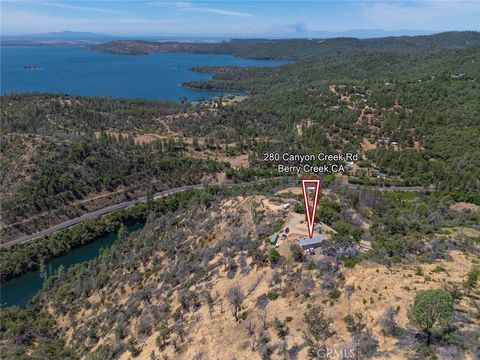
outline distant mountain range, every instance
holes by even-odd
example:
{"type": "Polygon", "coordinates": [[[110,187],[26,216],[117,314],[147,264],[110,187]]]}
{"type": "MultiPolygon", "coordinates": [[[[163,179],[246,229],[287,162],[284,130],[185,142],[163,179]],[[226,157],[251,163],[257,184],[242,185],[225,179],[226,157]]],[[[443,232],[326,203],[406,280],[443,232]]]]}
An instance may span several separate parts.
{"type": "Polygon", "coordinates": [[[375,38],[391,36],[400,36],[429,35],[435,33],[434,31],[408,30],[387,31],[379,29],[355,29],[351,30],[338,32],[326,31],[307,31],[303,33],[294,33],[286,35],[266,34],[260,34],[256,36],[227,35],[225,36],[191,36],[170,34],[168,35],[121,35],[101,34],[89,32],[79,32],[71,31],[53,32],[36,34],[2,35],[1,40],[2,45],[25,45],[30,44],[47,45],[70,44],[93,44],[122,39],[155,40],[199,41],[204,40],[209,41],[222,40],[234,38],[268,38],[272,39],[285,38],[323,38],[352,37],[364,39],[369,38],[375,38]]]}
{"type": "Polygon", "coordinates": [[[37,44],[41,45],[70,44],[82,43],[91,44],[115,40],[121,38],[116,36],[104,34],[100,34],[89,32],[84,32],[65,31],[61,32],[55,32],[36,34],[6,35],[1,35],[1,41],[2,45],[18,45],[37,44]]]}
{"type": "MultiPolygon", "coordinates": [[[[427,35],[431,35],[439,31],[413,30],[406,29],[402,30],[388,31],[380,29],[354,29],[350,30],[337,32],[327,31],[309,31],[302,35],[306,36],[318,38],[326,38],[347,37],[351,37],[363,39],[371,38],[375,38],[395,36],[408,36],[427,35]]],[[[301,37],[299,33],[297,37],[301,37]]]]}

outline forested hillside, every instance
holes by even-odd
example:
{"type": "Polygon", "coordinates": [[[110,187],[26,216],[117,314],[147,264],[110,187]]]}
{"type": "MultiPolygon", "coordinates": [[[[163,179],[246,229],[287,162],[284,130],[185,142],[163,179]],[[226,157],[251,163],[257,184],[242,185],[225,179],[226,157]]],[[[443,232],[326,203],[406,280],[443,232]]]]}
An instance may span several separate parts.
{"type": "Polygon", "coordinates": [[[304,153],[353,151],[362,155],[359,171],[350,180],[362,183],[375,183],[375,171],[388,172],[389,184],[435,186],[459,201],[480,202],[480,112],[479,63],[478,32],[463,32],[420,37],[406,37],[365,40],[337,39],[318,41],[312,47],[312,40],[237,40],[224,43],[193,45],[218,47],[216,51],[245,56],[279,58],[275,54],[282,49],[284,58],[305,60],[273,68],[198,68],[194,70],[217,73],[212,80],[184,84],[196,88],[216,88],[242,91],[250,96],[242,102],[226,103],[222,100],[192,104],[159,101],[121,100],[34,94],[3,96],[2,103],[3,123],[2,169],[6,175],[2,179],[4,235],[12,237],[52,223],[50,217],[66,218],[145,192],[149,187],[155,190],[196,182],[221,171],[222,165],[207,162],[214,154],[235,155],[249,154],[250,169],[242,168],[235,178],[250,179],[256,174],[271,173],[275,167],[260,160],[265,151],[294,151],[304,153]],[[16,154],[21,154],[22,162],[17,161],[16,154]],[[194,156],[185,162],[183,156],[194,156]]]}
{"type": "Polygon", "coordinates": [[[318,58],[324,56],[343,55],[365,51],[379,51],[422,52],[434,49],[457,48],[466,48],[480,45],[480,34],[476,32],[447,32],[428,36],[411,36],[391,37],[375,39],[338,38],[330,39],[286,39],[278,40],[256,39],[237,39],[213,43],[191,42],[159,42],[132,40],[126,40],[114,41],[92,46],[94,50],[119,54],[134,55],[144,55],[155,52],[174,51],[182,51],[202,53],[227,54],[243,57],[261,59],[304,60],[312,58],[318,58]]]}
{"type": "Polygon", "coordinates": [[[2,242],[47,226],[109,204],[116,203],[138,196],[188,184],[194,184],[215,179],[215,174],[224,170],[227,164],[206,159],[189,157],[185,154],[186,144],[182,138],[154,136],[134,137],[140,127],[145,131],[162,134],[165,126],[159,118],[165,115],[181,112],[185,107],[177,103],[117,100],[101,98],[83,98],[65,99],[61,96],[28,94],[5,96],[2,100],[2,157],[1,164],[2,174],[2,242]]]}
{"type": "Polygon", "coordinates": [[[276,68],[203,67],[195,70],[216,73],[210,81],[187,83],[185,87],[239,90],[242,96],[225,96],[192,103],[117,99],[49,94],[12,94],[1,97],[2,242],[125,199],[146,195],[148,202],[88,221],[39,240],[1,249],[0,271],[2,281],[45,266],[45,262],[110,231],[118,231],[118,240],[93,260],[63,269],[43,282],[43,288],[26,309],[1,308],[0,351],[5,359],[159,359],[249,358],[268,359],[313,359],[321,349],[354,349],[356,358],[441,359],[479,359],[478,336],[479,331],[480,147],[480,41],[478,32],[461,32],[422,37],[406,37],[369,40],[344,39],[320,40],[237,40],[213,44],[120,42],[102,44],[97,50],[128,54],[144,54],[156,51],[214,52],[260,58],[280,58],[296,61],[276,68]],[[305,154],[353,152],[360,158],[346,173],[322,176],[322,193],[317,215],[317,233],[325,238],[314,252],[306,252],[296,241],[306,230],[302,196],[295,176],[227,189],[223,184],[277,176],[274,162],[263,162],[264,152],[305,154]],[[153,199],[152,192],[199,182],[219,185],[153,199]],[[393,186],[423,185],[421,192],[385,191],[393,186]],[[145,221],[142,231],[129,235],[125,226],[145,221]],[[286,234],[273,246],[270,241],[274,232],[286,234]],[[373,187],[356,188],[351,184],[365,184],[373,187]]]}
{"type": "Polygon", "coordinates": [[[365,166],[384,170],[408,184],[435,184],[439,189],[450,191],[456,198],[479,203],[480,182],[480,104],[476,99],[480,98],[480,66],[480,48],[460,50],[448,50],[407,54],[395,52],[388,53],[368,52],[354,55],[307,61],[271,69],[222,69],[211,81],[187,84],[193,87],[229,88],[245,91],[253,96],[236,106],[222,109],[220,120],[211,122],[213,127],[194,128],[198,131],[226,132],[225,128],[234,128],[231,132],[247,141],[254,136],[264,137],[268,133],[272,138],[287,140],[280,147],[270,143],[271,148],[298,149],[306,153],[332,147],[339,151],[346,150],[365,151],[365,166]],[[373,145],[371,150],[362,147],[366,140],[373,145]]]}

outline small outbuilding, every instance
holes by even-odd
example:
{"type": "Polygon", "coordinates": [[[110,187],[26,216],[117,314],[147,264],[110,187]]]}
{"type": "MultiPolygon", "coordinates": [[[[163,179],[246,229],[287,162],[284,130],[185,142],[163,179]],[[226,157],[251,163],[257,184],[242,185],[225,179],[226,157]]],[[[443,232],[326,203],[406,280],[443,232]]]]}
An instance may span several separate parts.
{"type": "Polygon", "coordinates": [[[276,245],[276,244],[278,240],[279,233],[277,232],[275,232],[272,236],[270,242],[271,245],[276,245]]]}

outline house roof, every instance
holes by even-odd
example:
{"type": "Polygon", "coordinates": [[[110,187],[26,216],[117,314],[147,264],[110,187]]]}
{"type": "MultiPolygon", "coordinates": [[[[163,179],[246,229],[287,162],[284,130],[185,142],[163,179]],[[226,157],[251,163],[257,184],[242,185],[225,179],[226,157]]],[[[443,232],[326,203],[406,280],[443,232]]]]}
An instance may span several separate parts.
{"type": "Polygon", "coordinates": [[[324,241],[325,239],[322,235],[318,234],[315,234],[311,239],[308,237],[302,237],[298,239],[298,242],[301,247],[311,245],[318,244],[324,241]]]}

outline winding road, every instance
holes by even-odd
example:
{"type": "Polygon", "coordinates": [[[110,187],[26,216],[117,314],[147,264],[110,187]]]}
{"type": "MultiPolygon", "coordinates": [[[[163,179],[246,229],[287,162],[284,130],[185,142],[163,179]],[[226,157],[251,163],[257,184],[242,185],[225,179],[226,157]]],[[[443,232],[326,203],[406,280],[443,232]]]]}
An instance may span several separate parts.
{"type": "Polygon", "coordinates": [[[349,183],[343,185],[346,187],[352,189],[358,189],[360,190],[365,189],[383,191],[390,192],[394,191],[405,192],[423,192],[434,191],[436,190],[434,186],[429,186],[431,187],[426,188],[422,186],[385,186],[369,185],[353,184],[349,183]]]}
{"type": "MultiPolygon", "coordinates": [[[[37,232],[17,238],[7,242],[0,244],[1,247],[8,247],[16,244],[28,242],[51,234],[65,229],[87,220],[121,209],[127,208],[141,202],[146,202],[146,196],[142,196],[134,199],[111,205],[84,214],[80,216],[63,222],[37,232]]],[[[278,177],[280,178],[263,179],[251,182],[228,184],[205,184],[189,185],[175,188],[155,193],[152,198],[156,199],[192,189],[202,189],[208,186],[223,186],[230,187],[251,185],[264,183],[269,180],[288,178],[286,177],[278,177]]]]}
{"type": "MultiPolygon", "coordinates": [[[[101,208],[55,225],[35,233],[23,236],[4,243],[0,244],[1,247],[7,247],[21,243],[29,242],[73,226],[84,221],[121,209],[127,208],[141,202],[146,202],[146,196],[142,196],[137,198],[101,208]]],[[[254,185],[263,183],[270,180],[287,179],[290,177],[276,177],[278,178],[262,179],[256,181],[232,184],[205,184],[189,185],[175,188],[155,193],[152,198],[156,199],[192,189],[202,189],[208,186],[223,186],[230,187],[254,185]]],[[[348,183],[342,185],[348,188],[355,189],[366,189],[382,191],[397,191],[416,192],[433,191],[435,188],[426,188],[419,186],[403,187],[395,186],[387,187],[352,184],[348,183]]]]}

